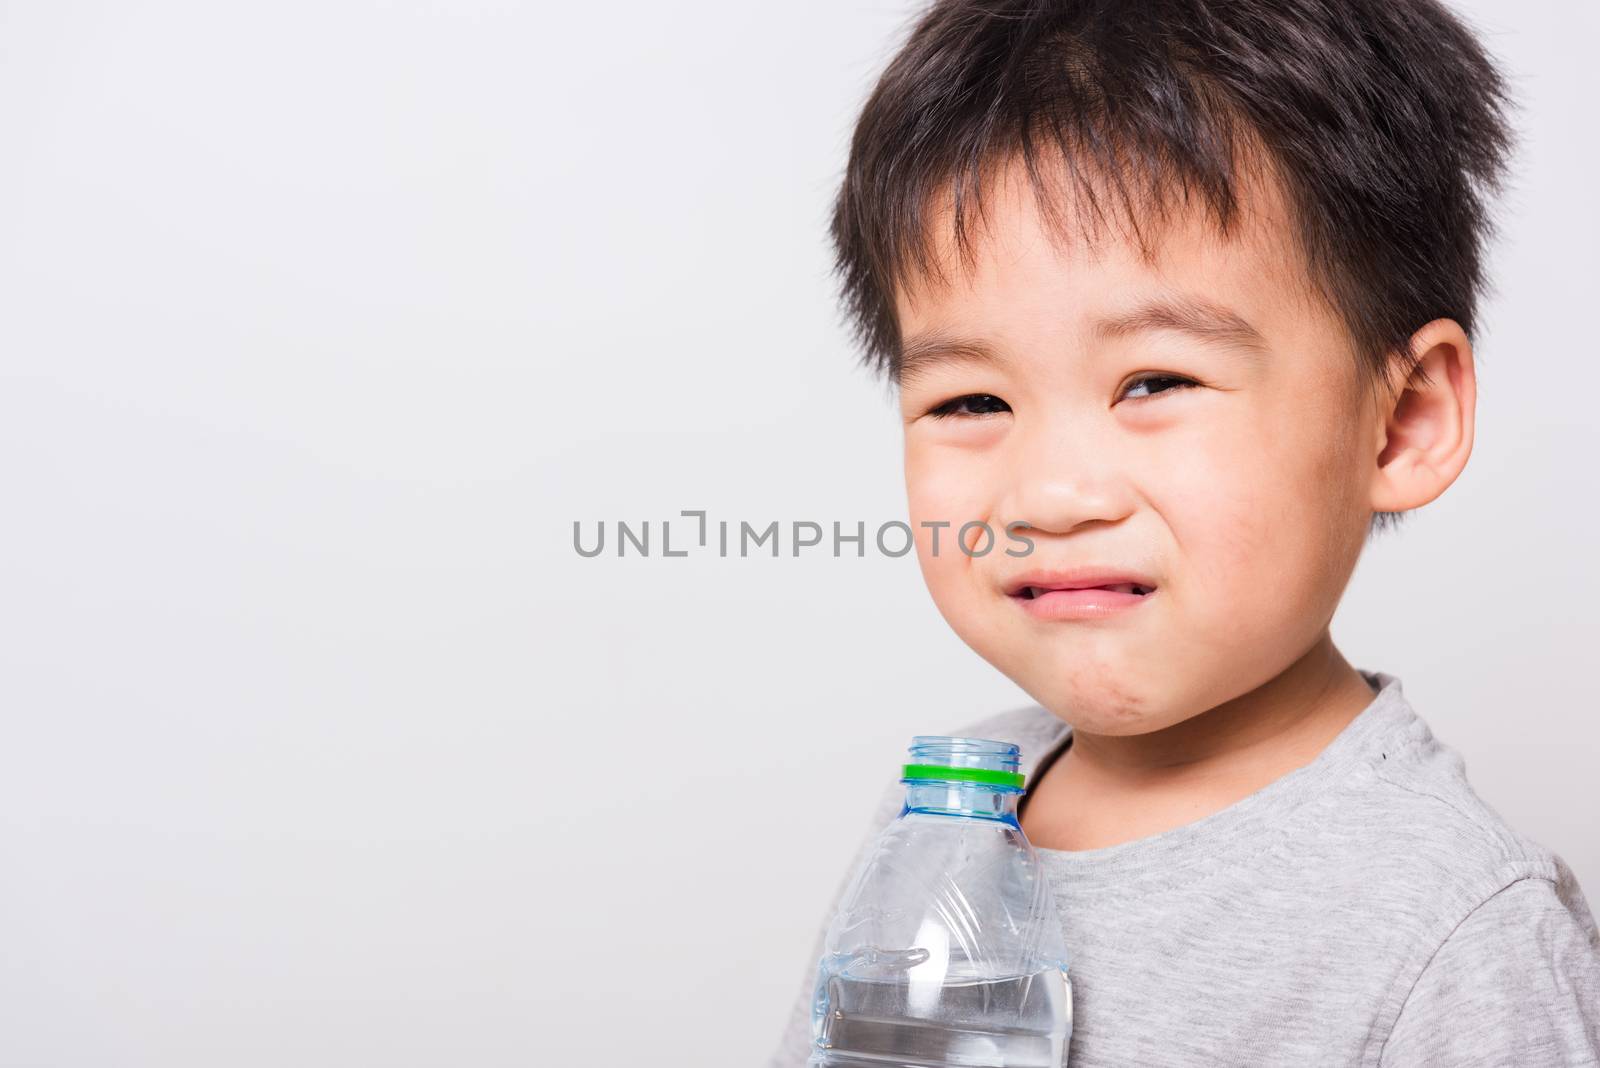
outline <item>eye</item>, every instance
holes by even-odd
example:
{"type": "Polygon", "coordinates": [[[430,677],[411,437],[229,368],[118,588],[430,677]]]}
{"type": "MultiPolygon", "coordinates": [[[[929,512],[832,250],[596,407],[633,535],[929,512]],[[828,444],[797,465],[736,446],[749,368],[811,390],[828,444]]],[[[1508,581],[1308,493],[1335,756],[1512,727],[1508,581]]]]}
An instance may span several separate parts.
{"type": "Polygon", "coordinates": [[[954,416],[973,416],[994,414],[1012,411],[1007,403],[994,395],[979,393],[960,396],[947,401],[929,410],[926,414],[935,418],[944,418],[954,416]]]}
{"type": "Polygon", "coordinates": [[[1149,374],[1136,379],[1123,394],[1124,398],[1145,399],[1167,392],[1171,392],[1199,385],[1192,380],[1180,376],[1165,374],[1149,374]],[[1142,386],[1148,391],[1140,395],[1134,392],[1142,386]],[[1156,389],[1157,385],[1165,388],[1156,389]]]}

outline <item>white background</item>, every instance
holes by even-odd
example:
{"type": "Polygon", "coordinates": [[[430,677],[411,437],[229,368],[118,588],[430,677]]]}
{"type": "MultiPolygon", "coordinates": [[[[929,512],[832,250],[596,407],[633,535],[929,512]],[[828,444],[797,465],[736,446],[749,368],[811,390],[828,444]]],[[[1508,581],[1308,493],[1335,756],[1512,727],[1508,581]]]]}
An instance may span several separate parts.
{"type": "MultiPolygon", "coordinates": [[[[884,523],[904,516],[896,421],[887,392],[856,369],[834,302],[824,227],[854,113],[913,8],[899,3],[720,4],[0,3],[0,723],[0,1065],[751,1065],[766,1057],[802,981],[820,912],[910,734],[950,729],[1027,698],[961,644],[934,612],[912,559],[579,559],[572,521],[661,520],[698,507],[717,519],[884,523]]],[[[1481,329],[1478,446],[1459,483],[1367,551],[1334,628],[1356,666],[1390,671],[1509,821],[1563,854],[1599,902],[1596,518],[1596,264],[1594,4],[1467,4],[1524,99],[1524,141],[1481,329]]]]}

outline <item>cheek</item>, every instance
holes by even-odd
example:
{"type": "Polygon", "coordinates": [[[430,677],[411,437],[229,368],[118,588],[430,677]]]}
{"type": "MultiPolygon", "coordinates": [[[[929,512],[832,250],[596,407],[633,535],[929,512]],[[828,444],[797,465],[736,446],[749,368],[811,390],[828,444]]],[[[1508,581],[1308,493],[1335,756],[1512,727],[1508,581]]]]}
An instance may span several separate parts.
{"type": "MultiPolygon", "coordinates": [[[[958,450],[907,442],[905,469],[908,509],[919,543],[932,541],[932,532],[923,524],[948,523],[938,531],[939,559],[943,561],[948,546],[954,546],[957,531],[965,522],[990,520],[992,504],[987,488],[995,484],[993,479],[985,477],[983,462],[958,450]]],[[[969,532],[969,538],[976,538],[976,532],[969,532]]]]}
{"type": "Polygon", "coordinates": [[[1282,569],[1283,535],[1280,512],[1284,503],[1260,472],[1249,472],[1223,458],[1191,454],[1183,465],[1184,472],[1192,477],[1165,497],[1164,513],[1181,554],[1177,593],[1187,593],[1191,608],[1224,609],[1223,614],[1234,615],[1240,603],[1263,584],[1262,577],[1282,569]]]}
{"type": "Polygon", "coordinates": [[[1296,621],[1316,622],[1335,603],[1347,574],[1351,475],[1345,434],[1320,411],[1302,411],[1289,418],[1274,418],[1257,425],[1241,424],[1238,433],[1192,446],[1166,468],[1162,507],[1186,565],[1179,578],[1189,609],[1231,635],[1295,628],[1296,621]]]}
{"type": "MultiPolygon", "coordinates": [[[[993,511],[985,487],[994,485],[994,480],[984,477],[979,460],[953,449],[906,442],[905,469],[909,520],[914,532],[919,563],[927,586],[938,607],[950,618],[958,602],[967,595],[973,566],[983,562],[962,552],[957,540],[961,525],[974,521],[989,522],[993,511]]],[[[981,547],[983,534],[975,529],[968,531],[968,542],[981,547]]],[[[994,531],[1003,549],[1004,531],[994,531]]]]}

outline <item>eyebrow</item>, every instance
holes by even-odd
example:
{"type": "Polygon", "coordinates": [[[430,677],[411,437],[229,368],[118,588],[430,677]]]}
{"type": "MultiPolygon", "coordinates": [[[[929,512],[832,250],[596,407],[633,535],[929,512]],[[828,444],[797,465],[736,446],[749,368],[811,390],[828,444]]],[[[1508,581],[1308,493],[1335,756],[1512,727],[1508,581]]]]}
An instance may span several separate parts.
{"type": "MultiPolygon", "coordinates": [[[[1153,330],[1172,330],[1235,352],[1257,365],[1267,359],[1270,349],[1260,332],[1235,311],[1191,295],[1155,298],[1133,309],[1098,319],[1091,327],[1091,334],[1098,340],[1111,340],[1153,330]]],[[[940,366],[953,363],[997,366],[1006,362],[998,350],[982,339],[959,338],[939,330],[913,338],[904,346],[897,367],[897,379],[902,385],[940,366]]]]}

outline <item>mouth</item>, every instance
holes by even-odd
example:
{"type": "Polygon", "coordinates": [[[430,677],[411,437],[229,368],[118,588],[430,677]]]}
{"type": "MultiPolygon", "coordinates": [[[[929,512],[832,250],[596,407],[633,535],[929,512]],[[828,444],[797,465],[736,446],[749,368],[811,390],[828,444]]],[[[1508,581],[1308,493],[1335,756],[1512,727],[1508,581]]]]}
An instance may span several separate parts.
{"type": "Polygon", "coordinates": [[[1068,572],[1033,572],[1017,577],[1005,587],[1006,594],[1032,617],[1044,620],[1091,620],[1104,618],[1146,603],[1156,592],[1156,584],[1146,576],[1102,568],[1081,568],[1068,572]]]}
{"type": "Polygon", "coordinates": [[[1144,574],[1118,568],[1084,566],[1067,570],[1040,570],[1027,572],[1014,577],[1005,585],[1005,592],[1010,596],[1031,600],[1055,592],[1099,589],[1145,597],[1156,590],[1156,583],[1144,574]]]}
{"type": "Polygon", "coordinates": [[[1062,586],[1026,585],[1010,595],[1025,600],[1033,600],[1050,593],[1093,589],[1113,591],[1142,597],[1154,592],[1154,587],[1136,583],[1116,583],[1091,586],[1062,586]]]}

